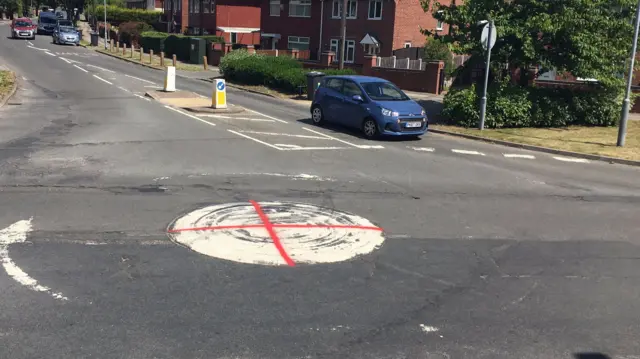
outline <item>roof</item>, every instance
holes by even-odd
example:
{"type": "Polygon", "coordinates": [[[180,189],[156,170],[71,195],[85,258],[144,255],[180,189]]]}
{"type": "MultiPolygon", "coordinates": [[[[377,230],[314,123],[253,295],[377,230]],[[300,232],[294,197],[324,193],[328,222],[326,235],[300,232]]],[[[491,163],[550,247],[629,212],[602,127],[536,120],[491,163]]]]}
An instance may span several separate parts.
{"type": "Polygon", "coordinates": [[[384,79],[375,77],[358,75],[330,75],[332,76],[327,76],[327,78],[337,78],[348,79],[359,83],[374,82],[388,82],[390,81],[384,79]]]}

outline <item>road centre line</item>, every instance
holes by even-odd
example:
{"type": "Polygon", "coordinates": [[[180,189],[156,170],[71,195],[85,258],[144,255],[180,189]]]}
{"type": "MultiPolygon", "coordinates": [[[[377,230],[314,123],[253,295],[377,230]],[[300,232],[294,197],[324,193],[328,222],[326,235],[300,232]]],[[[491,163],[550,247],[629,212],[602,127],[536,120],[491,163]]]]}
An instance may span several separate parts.
{"type": "Polygon", "coordinates": [[[589,163],[589,160],[583,158],[579,158],[561,157],[553,157],[554,159],[565,162],[584,163],[589,163]]]}
{"type": "Polygon", "coordinates": [[[112,85],[114,84],[94,74],[93,77],[94,77],[108,84],[112,85]]]}
{"type": "Polygon", "coordinates": [[[82,71],[84,71],[86,73],[90,72],[89,71],[83,68],[79,67],[79,66],[74,64],[73,66],[81,70],[82,71]]]}
{"type": "Polygon", "coordinates": [[[118,88],[126,92],[131,92],[129,90],[123,87],[119,86],[118,88]]]}
{"type": "Polygon", "coordinates": [[[95,68],[108,72],[114,73],[116,72],[108,69],[107,69],[97,66],[89,64],[86,65],[93,68],[95,68]]]}
{"type": "Polygon", "coordinates": [[[535,156],[531,155],[523,154],[508,154],[506,153],[502,155],[506,158],[518,158],[531,159],[535,159],[535,156]]]}
{"type": "Polygon", "coordinates": [[[48,49],[39,48],[32,46],[27,46],[27,47],[38,50],[47,52],[51,51],[48,49]]]}
{"type": "Polygon", "coordinates": [[[45,54],[56,57],[56,55],[50,52],[45,52],[45,54]]]}
{"type": "Polygon", "coordinates": [[[133,95],[147,101],[151,101],[151,100],[143,96],[138,94],[135,94],[133,95]]]}
{"type": "Polygon", "coordinates": [[[276,121],[283,123],[290,123],[287,121],[285,121],[268,115],[261,113],[257,111],[252,110],[245,107],[246,110],[253,113],[263,116],[276,121]]]}
{"type": "Polygon", "coordinates": [[[156,83],[137,77],[126,74],[125,75],[125,76],[131,78],[144,82],[151,84],[156,85],[156,83]]]}
{"type": "Polygon", "coordinates": [[[71,64],[71,62],[65,58],[61,57],[58,57],[61,59],[66,62],[66,63],[71,64]]]}
{"type": "Polygon", "coordinates": [[[428,147],[419,147],[407,146],[407,148],[412,149],[416,151],[427,152],[434,152],[435,150],[434,148],[428,147]]]}
{"type": "Polygon", "coordinates": [[[34,45],[32,42],[28,41],[27,42],[28,44],[32,46],[34,45]]]}
{"type": "Polygon", "coordinates": [[[186,116],[196,120],[202,122],[211,126],[216,126],[216,124],[210,122],[193,115],[189,114],[177,109],[167,105],[163,106],[168,109],[186,116]]]}
{"type": "Polygon", "coordinates": [[[451,149],[452,152],[461,154],[476,155],[485,156],[485,154],[477,151],[463,150],[455,149],[451,149]]]}
{"type": "Polygon", "coordinates": [[[238,132],[237,131],[229,130],[230,129],[226,130],[237,135],[251,140],[256,142],[267,146],[281,151],[286,149],[284,149],[268,143],[252,137],[238,132]]]}
{"type": "Polygon", "coordinates": [[[272,136],[296,137],[301,138],[312,139],[316,139],[327,140],[327,138],[319,136],[303,135],[299,135],[283,133],[264,132],[258,131],[252,131],[244,130],[239,132],[243,133],[258,134],[272,136]]]}
{"type": "Polygon", "coordinates": [[[353,144],[349,142],[336,138],[308,128],[304,127],[302,127],[302,129],[325,137],[351,146],[358,148],[368,148],[371,146],[364,146],[353,144]]]}
{"type": "Polygon", "coordinates": [[[350,150],[354,148],[350,147],[298,147],[296,148],[286,148],[283,150],[290,151],[294,151],[313,150],[350,150]]]}

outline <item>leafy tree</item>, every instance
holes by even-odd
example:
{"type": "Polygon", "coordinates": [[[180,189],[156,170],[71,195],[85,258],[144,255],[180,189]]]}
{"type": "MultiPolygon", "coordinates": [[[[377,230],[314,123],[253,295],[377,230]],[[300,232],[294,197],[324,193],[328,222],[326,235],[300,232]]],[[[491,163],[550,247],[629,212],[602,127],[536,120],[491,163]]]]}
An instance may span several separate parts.
{"type": "Polygon", "coordinates": [[[443,61],[445,64],[445,69],[447,77],[451,76],[454,70],[453,55],[448,45],[439,38],[431,38],[425,43],[424,49],[423,60],[428,61],[443,61]]]}
{"type": "MultiPolygon", "coordinates": [[[[466,0],[461,4],[444,5],[434,0],[421,0],[424,10],[451,27],[450,33],[442,35],[434,31],[422,30],[425,35],[441,39],[457,54],[482,55],[484,51],[479,41],[482,28],[477,23],[483,20],[493,19],[497,28],[498,41],[492,51],[492,62],[505,64],[522,69],[521,74],[527,74],[526,69],[536,65],[568,72],[578,77],[598,79],[603,85],[621,85],[626,61],[629,56],[633,39],[633,22],[636,0],[466,0]]],[[[522,85],[527,82],[526,76],[521,76],[522,85]]]]}
{"type": "Polygon", "coordinates": [[[5,13],[9,18],[13,19],[15,14],[22,17],[22,10],[23,4],[21,0],[0,0],[0,14],[5,13]]]}

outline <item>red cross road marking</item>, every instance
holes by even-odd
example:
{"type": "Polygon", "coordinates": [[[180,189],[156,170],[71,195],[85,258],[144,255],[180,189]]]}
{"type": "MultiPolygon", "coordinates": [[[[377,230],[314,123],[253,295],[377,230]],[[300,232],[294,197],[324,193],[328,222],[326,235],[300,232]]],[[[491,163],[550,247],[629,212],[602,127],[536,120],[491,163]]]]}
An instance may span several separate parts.
{"type": "Polygon", "coordinates": [[[263,224],[229,225],[173,229],[167,231],[170,233],[177,233],[189,231],[206,231],[225,230],[236,229],[259,228],[264,228],[268,233],[281,256],[289,266],[295,266],[295,262],[290,258],[283,246],[275,230],[275,229],[308,228],[348,229],[383,231],[383,228],[372,226],[346,225],[303,224],[282,224],[272,223],[264,212],[260,204],[250,199],[251,203],[263,224]]]}

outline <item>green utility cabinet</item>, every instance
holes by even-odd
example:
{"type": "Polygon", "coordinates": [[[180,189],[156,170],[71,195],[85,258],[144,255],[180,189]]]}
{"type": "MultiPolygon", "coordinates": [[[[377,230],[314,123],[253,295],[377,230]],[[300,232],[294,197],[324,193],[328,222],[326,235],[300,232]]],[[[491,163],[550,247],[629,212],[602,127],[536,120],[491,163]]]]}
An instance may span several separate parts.
{"type": "Polygon", "coordinates": [[[204,59],[203,58],[206,54],[206,40],[199,38],[190,38],[190,58],[189,62],[193,64],[203,64],[204,59]]]}

